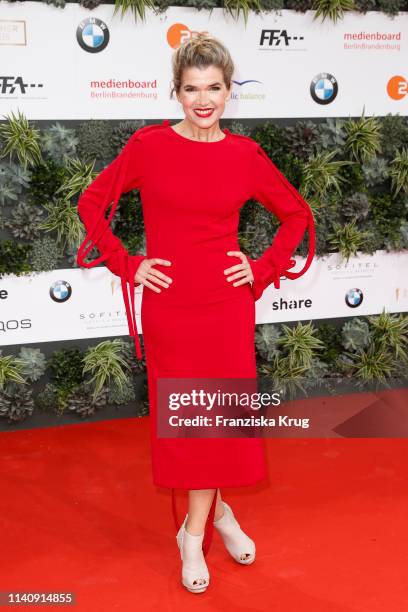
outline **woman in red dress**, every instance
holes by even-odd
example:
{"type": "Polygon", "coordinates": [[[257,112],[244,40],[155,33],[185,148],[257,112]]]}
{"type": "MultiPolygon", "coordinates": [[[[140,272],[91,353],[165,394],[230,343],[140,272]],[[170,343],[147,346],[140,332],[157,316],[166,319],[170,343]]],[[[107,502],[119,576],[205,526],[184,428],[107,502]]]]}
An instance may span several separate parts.
{"type": "Polygon", "coordinates": [[[172,488],[173,510],[182,565],[182,583],[192,593],[204,592],[210,583],[206,558],[215,526],[232,557],[240,564],[251,564],[255,559],[255,543],[241,528],[228,504],[221,499],[220,489],[254,484],[266,477],[264,440],[259,437],[160,437],[157,423],[164,417],[158,410],[158,385],[165,379],[256,379],[255,344],[255,302],[272,281],[278,289],[280,275],[295,279],[309,268],[314,253],[314,222],[310,207],[253,139],[220,129],[219,122],[230,94],[234,67],[229,51],[218,40],[200,33],[176,50],[173,56],[174,89],[186,117],[173,127],[168,120],[138,129],[130,138],[119,156],[99,174],[79,199],[78,211],[88,233],[78,252],[78,265],[90,267],[101,261],[121,279],[130,335],[134,338],[137,358],[141,356],[134,304],[134,286],[143,285],[141,317],[147,371],[151,426],[151,452],[153,483],[172,488]],[[281,224],[272,244],[257,261],[249,258],[239,250],[238,227],[240,208],[251,198],[260,202],[281,220],[281,224]],[[121,194],[135,188],[140,189],[146,237],[146,254],[130,255],[109,227],[121,194]],[[303,269],[298,272],[287,271],[296,263],[291,257],[308,227],[310,240],[309,253],[303,269]],[[182,524],[178,521],[175,503],[175,488],[189,489],[188,512],[182,524]],[[90,263],[84,259],[94,245],[102,254],[90,263]],[[104,214],[112,203],[109,215],[104,214]]]}

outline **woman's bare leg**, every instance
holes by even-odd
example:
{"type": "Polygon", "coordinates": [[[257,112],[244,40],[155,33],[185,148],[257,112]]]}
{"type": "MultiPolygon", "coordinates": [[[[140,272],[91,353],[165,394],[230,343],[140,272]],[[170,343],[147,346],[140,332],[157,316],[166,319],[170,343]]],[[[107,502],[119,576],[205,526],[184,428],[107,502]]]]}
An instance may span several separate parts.
{"type": "MultiPolygon", "coordinates": [[[[213,498],[215,489],[199,489],[194,490],[189,490],[189,495],[188,516],[185,527],[191,535],[199,535],[203,533],[213,498]]],[[[217,493],[217,499],[214,517],[214,520],[218,520],[223,514],[223,508],[221,504],[221,498],[220,491],[218,488],[217,493]]]]}
{"type": "Polygon", "coordinates": [[[221,496],[220,489],[218,489],[217,494],[216,509],[215,507],[214,519],[215,521],[220,519],[224,513],[224,509],[221,503],[222,499],[221,496]]]}
{"type": "MultiPolygon", "coordinates": [[[[198,536],[203,534],[213,498],[215,489],[202,489],[200,490],[189,490],[189,496],[188,517],[185,526],[186,531],[193,536],[198,536]]],[[[251,556],[255,556],[255,547],[252,553],[246,552],[239,553],[233,550],[234,548],[232,537],[231,526],[235,525],[228,516],[226,516],[227,522],[222,528],[219,523],[218,528],[230,542],[229,548],[232,549],[232,555],[241,562],[247,562],[251,556]]],[[[217,489],[217,494],[216,505],[214,513],[214,521],[219,521],[225,513],[219,488],[217,489]]],[[[248,540],[242,545],[254,546],[254,544],[239,527],[234,519],[236,525],[235,534],[242,540],[243,537],[248,540]]]]}

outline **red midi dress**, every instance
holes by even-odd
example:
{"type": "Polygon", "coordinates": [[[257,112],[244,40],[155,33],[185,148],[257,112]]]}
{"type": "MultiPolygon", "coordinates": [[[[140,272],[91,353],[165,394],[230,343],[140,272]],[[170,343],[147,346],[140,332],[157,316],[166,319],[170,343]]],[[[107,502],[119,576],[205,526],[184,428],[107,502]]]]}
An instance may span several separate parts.
{"type": "MultiPolygon", "coordinates": [[[[174,492],[176,488],[191,489],[233,487],[255,483],[267,476],[263,438],[162,438],[157,436],[157,381],[161,378],[256,378],[255,341],[255,302],[272,281],[278,289],[281,274],[292,279],[304,274],[313,260],[315,241],[314,221],[310,207],[253,139],[224,130],[224,139],[213,142],[194,141],[175,132],[167,119],[160,124],[144,126],[131,136],[120,154],[96,178],[82,194],[78,203],[78,211],[88,234],[78,250],[77,261],[80,266],[91,267],[102,261],[121,281],[130,334],[134,338],[137,358],[142,356],[136,323],[134,301],[135,273],[142,259],[156,257],[172,261],[170,266],[154,264],[154,267],[172,278],[173,282],[159,293],[143,286],[141,316],[146,363],[151,424],[150,431],[151,464],[154,484],[172,488],[173,511],[176,528],[180,525],[177,517],[174,492]],[[249,259],[255,282],[235,287],[227,280],[223,270],[242,261],[226,252],[240,250],[238,239],[239,210],[250,197],[257,200],[279,218],[281,224],[272,244],[258,260],[249,259]],[[109,226],[121,194],[135,188],[140,190],[146,238],[146,255],[130,255],[109,226]],[[303,267],[299,272],[288,271],[296,262],[291,257],[308,227],[309,231],[309,254],[303,267]],[[94,245],[102,254],[90,263],[84,260],[94,245]]],[[[206,527],[205,553],[209,547],[215,503],[215,494],[206,527]]]]}

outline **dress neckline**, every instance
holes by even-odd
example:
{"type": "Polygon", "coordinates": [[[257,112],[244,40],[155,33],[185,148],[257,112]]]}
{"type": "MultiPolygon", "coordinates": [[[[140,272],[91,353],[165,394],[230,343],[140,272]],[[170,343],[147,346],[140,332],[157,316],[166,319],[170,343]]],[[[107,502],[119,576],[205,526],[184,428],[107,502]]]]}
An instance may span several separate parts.
{"type": "Polygon", "coordinates": [[[174,130],[170,123],[171,122],[167,119],[162,122],[175,137],[184,141],[189,142],[195,144],[201,144],[212,145],[219,144],[227,140],[230,136],[230,132],[227,127],[222,130],[225,135],[222,139],[215,141],[199,141],[191,139],[182,135],[174,130]]]}

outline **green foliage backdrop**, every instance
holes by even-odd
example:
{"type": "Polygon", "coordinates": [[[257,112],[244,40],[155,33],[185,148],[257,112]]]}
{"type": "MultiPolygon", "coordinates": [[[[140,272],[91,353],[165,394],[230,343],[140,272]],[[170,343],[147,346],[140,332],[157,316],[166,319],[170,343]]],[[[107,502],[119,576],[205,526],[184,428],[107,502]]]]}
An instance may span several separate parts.
{"type": "MultiPolygon", "coordinates": [[[[226,122],[231,131],[251,136],[261,145],[277,166],[310,204],[314,213],[317,233],[317,255],[339,252],[345,260],[359,251],[370,254],[382,248],[388,251],[408,249],[408,119],[398,114],[366,118],[363,110],[361,117],[318,121],[300,121],[284,126],[270,120],[252,129],[240,121],[226,122]]],[[[78,197],[102,169],[118,154],[133,132],[147,122],[140,120],[119,122],[90,120],[71,129],[58,122],[46,128],[38,127],[18,111],[0,121],[0,275],[38,273],[76,264],[76,251],[84,236],[84,230],[76,210],[78,197]]],[[[408,318],[404,313],[392,315],[383,311],[380,316],[356,317],[338,326],[328,322],[258,325],[256,335],[258,373],[277,384],[290,398],[299,391],[306,393],[318,385],[333,393],[333,382],[352,379],[357,389],[371,383],[389,385],[394,379],[406,376],[407,366],[408,318]]],[[[86,419],[108,404],[120,406],[136,400],[136,380],[142,376],[143,384],[137,414],[146,414],[148,409],[145,362],[134,359],[132,342],[116,338],[83,349],[75,348],[56,350],[48,360],[39,348],[20,347],[19,354],[0,355],[0,416],[9,424],[24,421],[36,409],[60,416],[68,411],[86,419]],[[33,385],[41,385],[38,393],[33,392],[33,385]]],[[[314,10],[316,20],[338,22],[349,11],[382,11],[391,18],[408,8],[408,0],[192,0],[188,2],[177,0],[110,0],[120,17],[145,21],[147,8],[161,14],[170,6],[187,6],[210,11],[217,6],[236,18],[286,9],[302,12],[314,10]]],[[[279,222],[258,202],[251,200],[242,208],[239,229],[240,248],[253,258],[258,258],[273,240],[279,222]]],[[[130,253],[145,252],[143,219],[139,191],[123,195],[111,225],[130,253]]],[[[91,11],[99,6],[100,0],[79,0],[79,4],[91,11]]],[[[306,236],[296,251],[305,257],[308,245],[306,236]]],[[[43,0],[62,10],[66,5],[65,0],[43,0]]]]}

